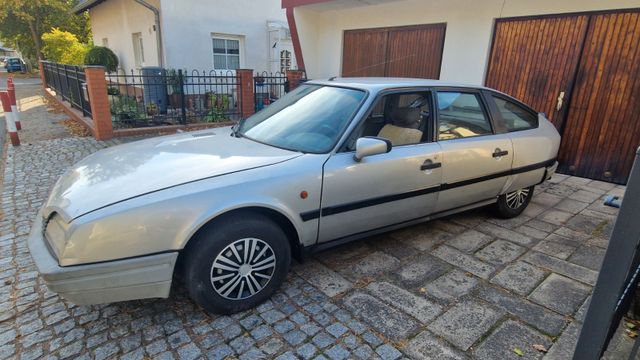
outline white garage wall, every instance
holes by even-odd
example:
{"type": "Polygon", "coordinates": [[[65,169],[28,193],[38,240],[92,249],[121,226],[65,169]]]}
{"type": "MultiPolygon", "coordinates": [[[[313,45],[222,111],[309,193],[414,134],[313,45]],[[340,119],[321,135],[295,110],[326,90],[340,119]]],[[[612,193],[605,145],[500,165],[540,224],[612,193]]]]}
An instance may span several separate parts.
{"type": "MultiPolygon", "coordinates": [[[[135,68],[135,64],[132,34],[140,31],[143,41],[145,62],[144,66],[158,66],[156,33],[153,28],[155,21],[153,13],[149,10],[132,0],[110,0],[102,3],[89,10],[94,44],[102,47],[102,39],[108,39],[108,47],[115,52],[119,59],[120,67],[128,71],[135,68]]],[[[157,8],[160,4],[159,0],[145,0],[157,8]]]]}
{"type": "Polygon", "coordinates": [[[210,71],[213,67],[212,33],[216,33],[242,36],[244,40],[242,45],[241,67],[254,69],[258,71],[265,71],[270,69],[269,59],[270,49],[267,26],[267,21],[272,20],[286,22],[285,10],[281,8],[280,0],[235,0],[231,1],[173,0],[162,0],[162,16],[165,58],[167,67],[196,69],[210,71]]]}
{"type": "Polygon", "coordinates": [[[483,83],[495,18],[584,11],[640,7],[640,0],[440,0],[392,0],[376,5],[367,5],[351,0],[340,0],[327,3],[295,8],[294,12],[307,73],[310,78],[324,78],[341,74],[343,30],[354,29],[447,22],[441,73],[441,80],[478,84],[483,83]]]}

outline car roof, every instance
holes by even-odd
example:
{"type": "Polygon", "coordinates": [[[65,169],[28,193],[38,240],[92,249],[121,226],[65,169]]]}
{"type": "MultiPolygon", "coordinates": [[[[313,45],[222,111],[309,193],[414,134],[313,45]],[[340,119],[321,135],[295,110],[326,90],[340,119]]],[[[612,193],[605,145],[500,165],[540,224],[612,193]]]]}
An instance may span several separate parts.
{"type": "Polygon", "coordinates": [[[487,89],[483,86],[460,83],[437,80],[430,79],[410,78],[369,77],[347,77],[343,78],[335,77],[334,78],[318,80],[312,80],[307,83],[312,84],[350,87],[372,91],[378,91],[390,88],[415,87],[462,87],[476,89],[487,89]]]}

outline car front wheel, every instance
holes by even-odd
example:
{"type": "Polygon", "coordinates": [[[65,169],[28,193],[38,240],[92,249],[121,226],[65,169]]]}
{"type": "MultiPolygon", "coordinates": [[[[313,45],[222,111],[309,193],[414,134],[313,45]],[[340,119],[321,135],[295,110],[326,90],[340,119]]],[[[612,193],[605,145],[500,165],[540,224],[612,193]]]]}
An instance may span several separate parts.
{"type": "Polygon", "coordinates": [[[499,216],[503,218],[512,218],[521,214],[529,204],[533,195],[534,187],[533,186],[525,188],[519,189],[499,196],[496,205],[496,209],[499,216]]]}
{"type": "Polygon", "coordinates": [[[191,297],[206,310],[213,313],[230,314],[254,307],[269,298],[280,286],[284,280],[288,271],[291,258],[289,244],[286,234],[280,227],[264,215],[251,213],[240,216],[230,216],[220,219],[203,231],[194,239],[195,243],[189,246],[186,258],[184,279],[191,297]]]}

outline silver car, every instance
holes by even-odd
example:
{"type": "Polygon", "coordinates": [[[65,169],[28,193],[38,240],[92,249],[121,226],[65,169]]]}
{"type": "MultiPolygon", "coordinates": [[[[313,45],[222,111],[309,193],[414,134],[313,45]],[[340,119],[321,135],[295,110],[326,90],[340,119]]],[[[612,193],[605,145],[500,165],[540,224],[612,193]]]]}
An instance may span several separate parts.
{"type": "Polygon", "coordinates": [[[560,137],[552,124],[542,115],[509,96],[487,88],[416,79],[364,78],[333,79],[307,82],[263,110],[231,128],[219,128],[150,139],[101,150],[76,164],[59,179],[36,221],[27,244],[46,286],[76,304],[89,304],[168,296],[174,274],[182,278],[192,298],[206,310],[218,313],[232,313],[255,306],[269,297],[283,283],[292,257],[302,259],[306,254],[353,240],[481,206],[492,205],[500,217],[518,216],[530,202],[534,187],[554,174],[560,137]]]}

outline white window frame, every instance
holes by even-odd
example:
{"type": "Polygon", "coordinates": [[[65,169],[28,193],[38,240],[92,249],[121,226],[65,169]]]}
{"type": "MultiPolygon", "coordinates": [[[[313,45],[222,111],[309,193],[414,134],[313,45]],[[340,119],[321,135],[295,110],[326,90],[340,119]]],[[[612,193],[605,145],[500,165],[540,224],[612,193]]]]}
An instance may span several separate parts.
{"type": "MultiPolygon", "coordinates": [[[[244,44],[244,36],[240,35],[225,34],[217,33],[211,33],[211,46],[212,66],[214,70],[222,70],[235,71],[235,69],[221,68],[216,68],[215,64],[213,48],[213,43],[214,39],[225,40],[225,48],[226,46],[226,40],[233,40],[238,41],[239,59],[239,69],[243,68],[245,67],[244,62],[244,55],[245,51],[244,44]]],[[[221,53],[217,55],[222,55],[221,53]]]]}
{"type": "Polygon", "coordinates": [[[132,41],[134,56],[134,60],[136,68],[140,68],[145,65],[145,61],[144,48],[142,32],[132,33],[132,41]]]}

